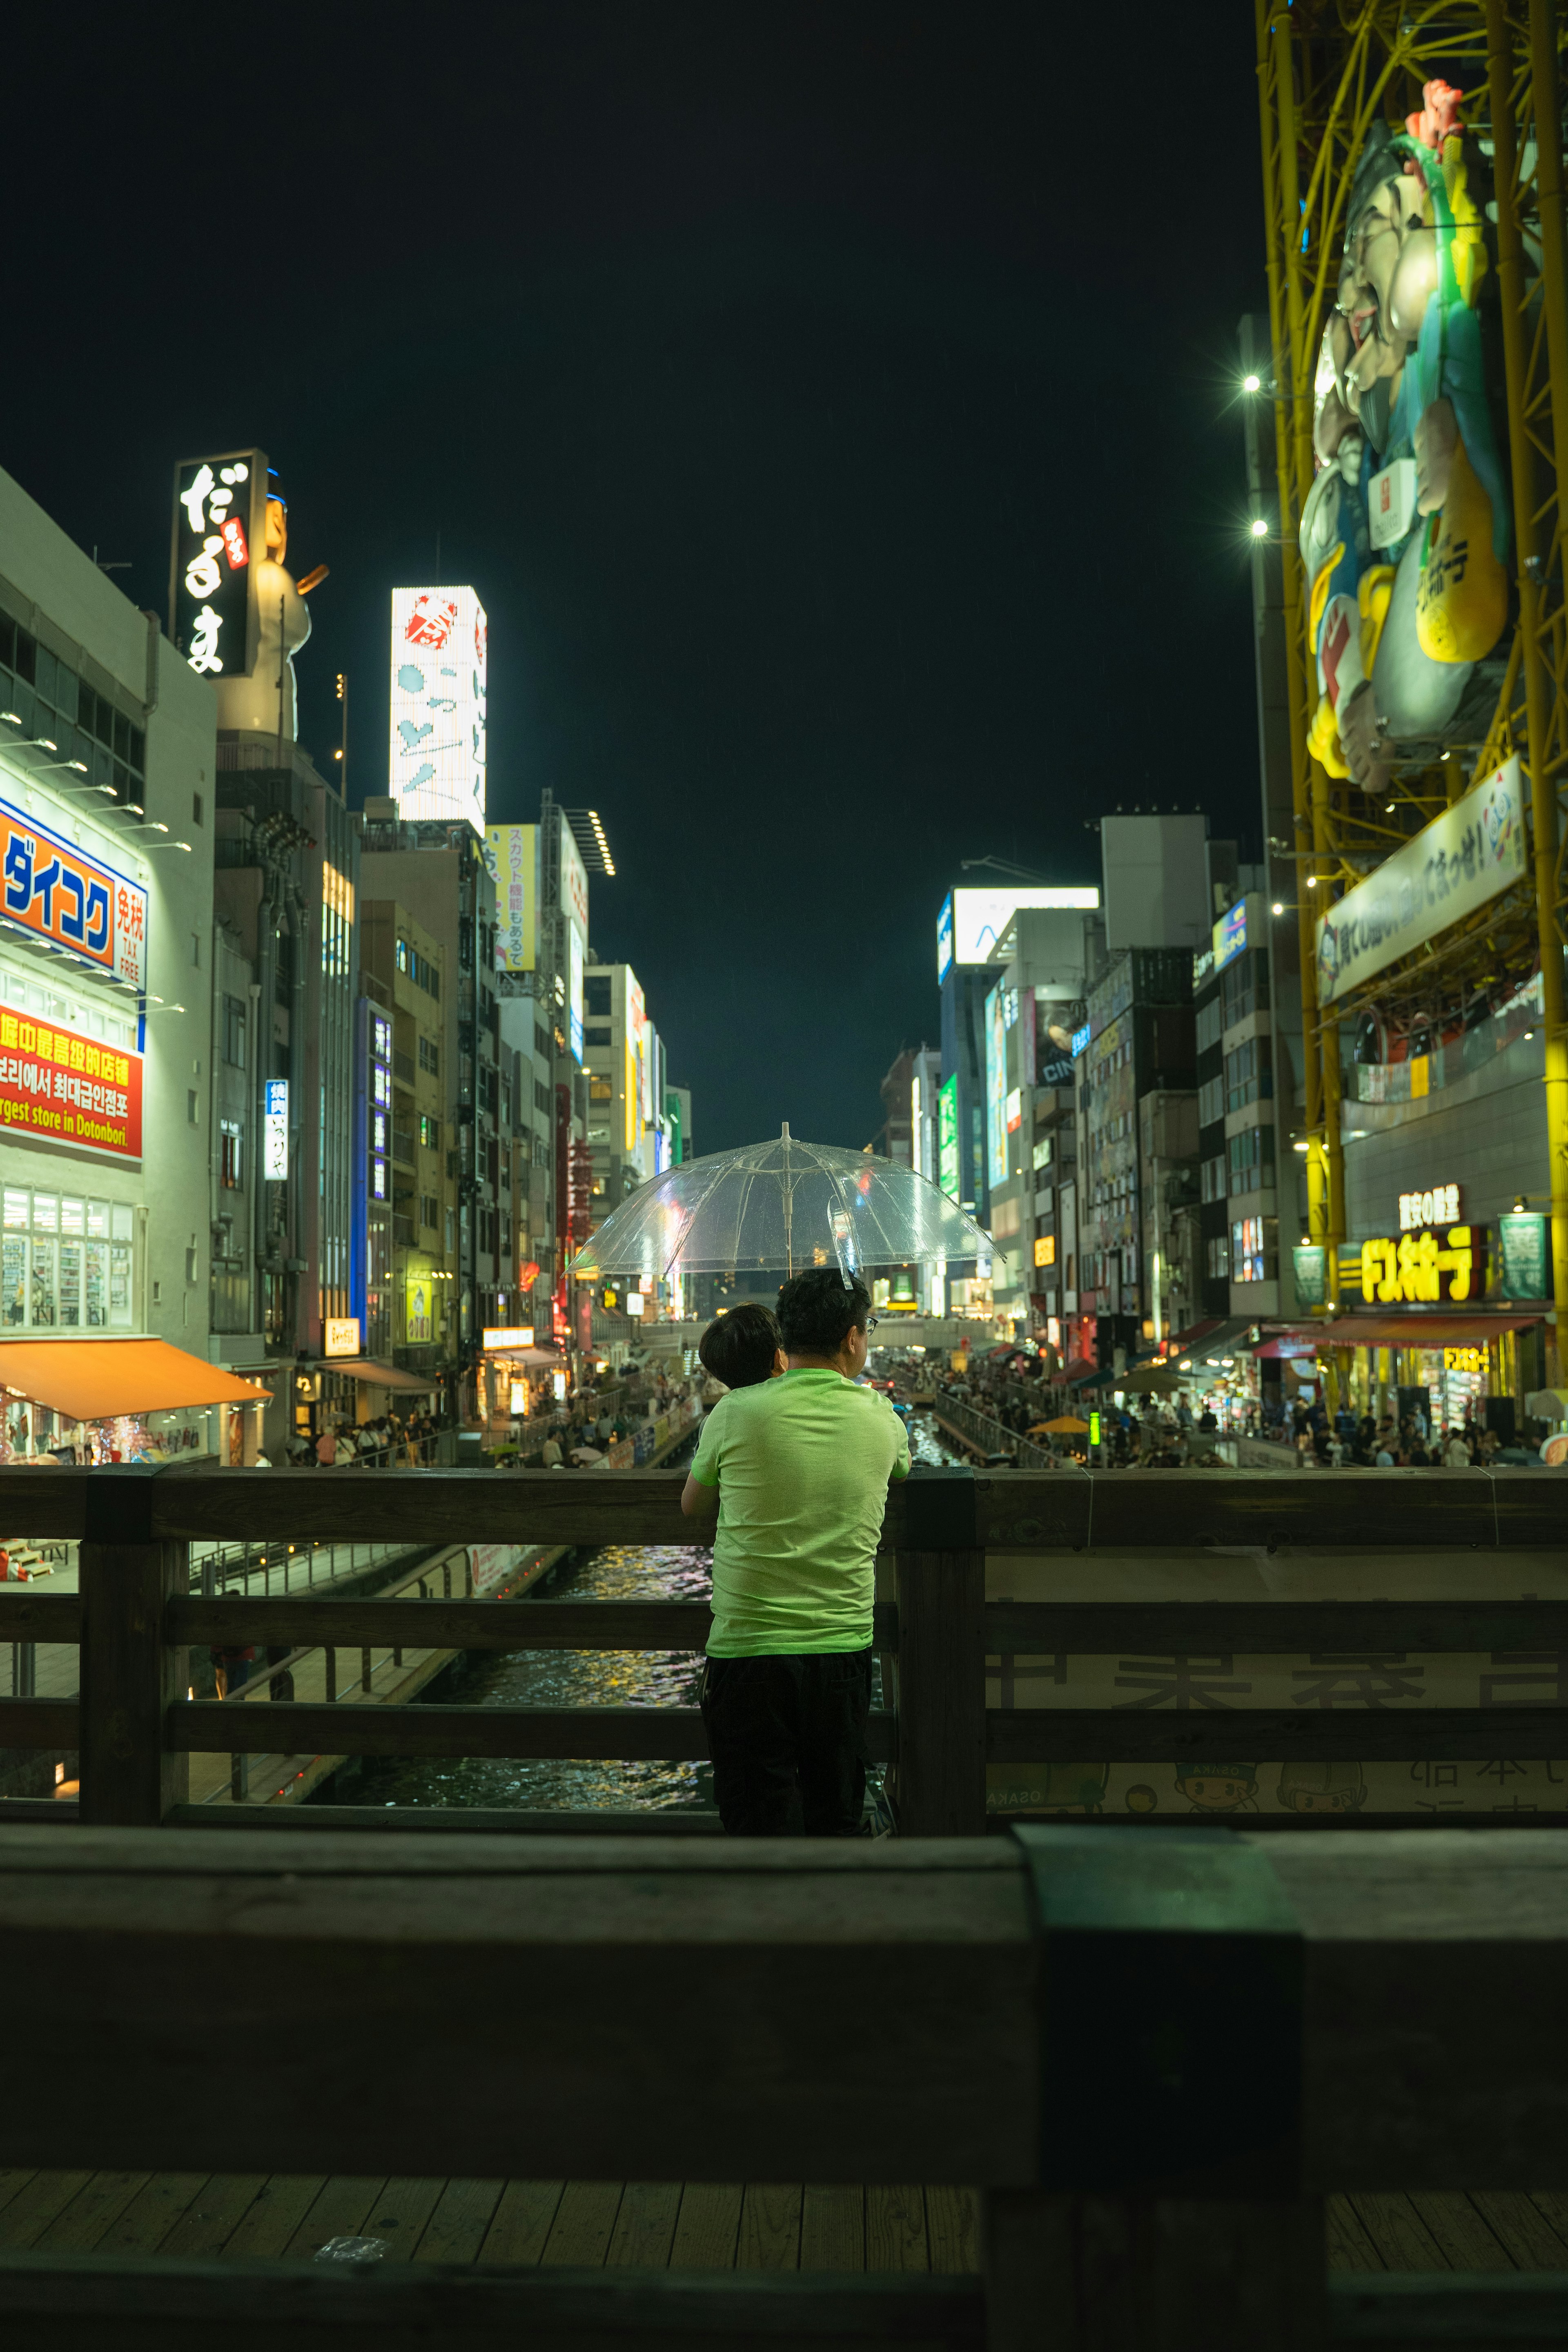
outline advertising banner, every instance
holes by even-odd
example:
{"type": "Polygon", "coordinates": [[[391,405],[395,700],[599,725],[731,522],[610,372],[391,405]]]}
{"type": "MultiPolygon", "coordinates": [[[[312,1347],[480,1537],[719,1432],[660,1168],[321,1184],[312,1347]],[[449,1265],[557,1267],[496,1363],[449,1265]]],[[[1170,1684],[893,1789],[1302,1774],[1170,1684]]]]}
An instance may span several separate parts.
{"type": "Polygon", "coordinates": [[[1322,915],[1317,925],[1317,963],[1320,1002],[1329,1005],[1492,898],[1525,874],[1528,854],[1520,758],[1516,755],[1441,814],[1322,915]]]}
{"type": "Polygon", "coordinates": [[[937,1113],[938,1181],[942,1192],[956,1202],[960,1199],[961,1182],[957,1076],[955,1073],[944,1081],[938,1094],[937,1113]]]}
{"type": "Polygon", "coordinates": [[[943,900],[937,920],[937,975],[939,985],[945,978],[953,962],[953,899],[951,891],[943,900]]]}
{"type": "Polygon", "coordinates": [[[999,980],[987,999],[984,1022],[987,1180],[992,1187],[1005,1181],[1008,1174],[1007,1132],[1005,1116],[1006,1072],[1005,988],[999,980]]]}
{"type": "Polygon", "coordinates": [[[536,965],[537,943],[536,908],[537,829],[535,825],[489,825],[486,831],[486,860],[496,890],[497,919],[495,940],[495,968],[506,971],[532,971],[536,965]]]}
{"type": "Polygon", "coordinates": [[[468,1546],[473,1593],[477,1596],[492,1590],[526,1561],[529,1548],[505,1544],[484,1544],[468,1546]]]}
{"type": "Polygon", "coordinates": [[[485,835],[487,744],[488,621],[472,586],[398,588],[392,592],[390,682],[390,786],[402,817],[411,820],[466,820],[485,835]]]}
{"type": "Polygon", "coordinates": [[[141,1055],[121,1052],[10,1012],[0,1013],[0,1129],[34,1135],[130,1160],[141,1159],[143,1064],[141,1055]]]}
{"type": "Polygon", "coordinates": [[[1100,898],[1096,887],[1011,887],[1000,889],[959,888],[952,892],[951,946],[952,959],[961,965],[984,963],[1000,943],[1015,913],[1023,909],[1046,908],[1097,909],[1100,898]]]}
{"type": "Polygon", "coordinates": [[[266,454],[254,449],[179,463],[175,470],[171,568],[170,632],[192,668],[203,675],[229,677],[249,675],[257,646],[255,571],[266,555],[266,502],[268,474],[266,454]]]}
{"type": "Polygon", "coordinates": [[[0,802],[0,866],[4,878],[3,911],[8,920],[140,990],[144,985],[147,913],[146,890],[9,805],[0,802]]]}
{"type": "Polygon", "coordinates": [[[1500,1287],[1504,1298],[1536,1300],[1552,1297],[1547,1218],[1542,1214],[1513,1211],[1499,1216],[1500,1287]]]}
{"type": "Polygon", "coordinates": [[[409,1273],[405,1282],[405,1341],[409,1345],[429,1343],[433,1335],[433,1285],[429,1275],[409,1273]]]}
{"type": "Polygon", "coordinates": [[[263,1174],[265,1181],[286,1181],[288,1176],[288,1139],[289,1081],[280,1079],[266,1081],[264,1100],[263,1174]]]}

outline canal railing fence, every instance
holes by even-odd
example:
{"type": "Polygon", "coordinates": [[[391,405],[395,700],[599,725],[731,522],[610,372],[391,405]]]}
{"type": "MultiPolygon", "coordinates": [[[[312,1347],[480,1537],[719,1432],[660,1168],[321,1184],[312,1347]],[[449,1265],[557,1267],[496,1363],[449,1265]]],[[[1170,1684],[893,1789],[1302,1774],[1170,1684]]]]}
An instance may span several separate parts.
{"type": "Polygon", "coordinates": [[[532,2180],[919,2181],[979,2188],[982,2269],[967,2274],[627,2271],[77,2253],[68,2240],[0,2255],[0,2326],[30,2352],[284,2347],[674,2352],[886,2345],[983,2352],[1321,2352],[1339,2342],[1486,2347],[1568,2336],[1568,2276],[1326,2273],[1323,2198],[1332,2191],[1568,2189],[1568,2033],[1561,1995],[1568,1957],[1568,1846],[1552,1835],[1261,1839],[1215,1830],[1131,1842],[1081,1824],[995,1840],[808,1843],[265,1837],[255,1831],[0,1830],[0,1966],[26,2005],[7,2049],[0,2165],[226,2176],[519,2176],[532,2180]],[[238,2096],[228,2061],[262,2056],[238,2096]]]}
{"type": "MultiPolygon", "coordinates": [[[[869,1718],[870,1760],[886,1765],[903,1835],[984,1835],[988,1768],[1175,1761],[1223,1753],[1328,1764],[1351,1750],[1366,1761],[1562,1759],[1568,1750],[1568,1584],[1552,1598],[1568,1554],[1568,1521],[1552,1479],[1510,1473],[1081,1474],[922,1470],[889,1492],[875,1631],[888,1704],[869,1718]],[[1025,1657],[1211,1659],[1224,1654],[1336,1660],[1480,1653],[1499,1662],[1504,1705],[1064,1706],[988,1706],[987,1662],[1025,1657]],[[1075,1562],[1104,1598],[1009,1599],[1010,1570],[1041,1559],[1075,1562]],[[1436,1554],[1466,1563],[1467,1596],[1372,1597],[1436,1554]],[[1294,1563],[1328,1559],[1363,1598],[1290,1598],[1294,1563]],[[1214,1570],[1240,1556],[1260,1567],[1259,1598],[1204,1597],[1214,1570]]],[[[380,1704],[252,1698],[244,1707],[189,1696],[192,1646],[363,1653],[375,1648],[694,1652],[704,1646],[709,1612],[696,1601],[343,1598],[193,1592],[188,1553],[193,1543],[363,1542],[676,1546],[700,1544],[701,1529],[679,1513],[680,1472],[422,1472],[387,1480],[220,1469],[0,1471],[0,1504],[11,1524],[80,1543],[78,1594],[0,1590],[0,1642],[80,1645],[79,1696],[0,1696],[0,1748],[51,1748],[78,1757],[81,1822],[143,1827],[214,1817],[188,1804],[187,1758],[234,1752],[237,1737],[281,1755],[698,1761],[707,1750],[696,1707],[380,1704]]],[[[1336,1827],[1406,1824],[1405,1815],[1336,1815],[1336,1827]]],[[[1297,1828],[1314,1816],[1257,1814],[1248,1825],[1297,1828]]],[[[1169,1815],[1117,1817],[1125,1830],[1166,1827],[1169,1815]]]]}

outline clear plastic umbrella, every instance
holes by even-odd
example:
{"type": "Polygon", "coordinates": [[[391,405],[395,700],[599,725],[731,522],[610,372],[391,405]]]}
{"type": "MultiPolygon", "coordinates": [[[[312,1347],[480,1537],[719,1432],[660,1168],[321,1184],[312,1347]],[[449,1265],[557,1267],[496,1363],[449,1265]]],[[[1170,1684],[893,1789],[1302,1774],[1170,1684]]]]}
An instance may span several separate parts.
{"type": "Polygon", "coordinates": [[[1001,1255],[985,1233],[931,1181],[908,1167],[846,1150],[812,1145],[792,1138],[786,1123],[777,1139],[742,1150],[695,1159],[645,1183],[600,1227],[566,1269],[578,1278],[647,1276],[665,1280],[670,1274],[774,1268],[788,1276],[814,1265],[837,1265],[847,1280],[860,1268],[1001,1255]]]}

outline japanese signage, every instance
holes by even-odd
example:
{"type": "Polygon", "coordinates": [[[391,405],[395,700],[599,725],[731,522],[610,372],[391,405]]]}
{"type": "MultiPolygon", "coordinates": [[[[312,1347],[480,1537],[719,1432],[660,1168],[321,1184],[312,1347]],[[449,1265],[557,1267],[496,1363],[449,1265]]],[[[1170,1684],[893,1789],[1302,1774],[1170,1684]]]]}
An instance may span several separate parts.
{"type": "Polygon", "coordinates": [[[0,1013],[0,1129],[6,1132],[30,1134],[131,1160],[142,1155],[142,1057],[96,1043],[66,1030],[6,1011],[0,1013]]]}
{"type": "Polygon", "coordinates": [[[288,1136],[289,1085],[287,1080],[274,1079],[266,1082],[264,1092],[263,1146],[263,1175],[265,1181],[286,1181],[288,1174],[288,1136]]]}
{"type": "Polygon", "coordinates": [[[367,1155],[366,1175],[368,1197],[372,1202],[384,1204],[388,1199],[388,1178],[392,1112],[392,1024],[381,1012],[372,1009],[368,1021],[366,1089],[368,1097],[366,1129],[367,1155]]]}
{"type": "Polygon", "coordinates": [[[1542,1214],[1516,1212],[1503,1213],[1498,1220],[1500,1262],[1500,1289],[1505,1298],[1539,1299],[1551,1297],[1552,1282],[1548,1249],[1548,1220],[1542,1214]]]}
{"type": "Polygon", "coordinates": [[[1445,1237],[1432,1231],[1365,1240],[1362,1245],[1362,1290],[1367,1303],[1464,1301],[1480,1289],[1478,1237],[1472,1226],[1459,1225],[1448,1229],[1445,1237]]]}
{"type": "Polygon", "coordinates": [[[1245,896],[1232,906],[1213,927],[1212,940],[1213,970],[1220,970],[1246,950],[1248,941],[1247,929],[1248,898],[1245,896]]]}
{"type": "Polygon", "coordinates": [[[1291,1253],[1297,1300],[1301,1307],[1325,1305],[1327,1297],[1326,1248],[1321,1244],[1303,1244],[1293,1245],[1291,1253]]]}
{"type": "Polygon", "coordinates": [[[937,1102],[937,1129],[938,1181],[942,1192],[956,1202],[960,1198],[961,1182],[957,1079],[956,1074],[947,1078],[940,1088],[937,1102]]]}
{"type": "Polygon", "coordinates": [[[1525,874],[1528,855],[1520,761],[1516,755],[1432,822],[1321,917],[1317,928],[1317,962],[1320,1001],[1330,1004],[1481,906],[1525,874]]]}
{"type": "Polygon", "coordinates": [[[1006,997],[1008,992],[999,980],[987,999],[984,1026],[988,1185],[1004,1183],[1008,1174],[1007,1129],[1005,1113],[1006,1082],[1006,997]]]}
{"type": "Polygon", "coordinates": [[[1054,1234],[1037,1235],[1034,1244],[1034,1263],[1037,1268],[1051,1267],[1056,1262],[1056,1238],[1054,1234]]]}
{"type": "Polygon", "coordinates": [[[361,1327],[357,1318],[327,1318],[322,1320],[322,1351],[325,1358],[353,1358],[359,1356],[361,1346],[361,1327]]]}
{"type": "Polygon", "coordinates": [[[1458,1222],[1461,1214],[1461,1187],[1456,1183],[1439,1184],[1428,1191],[1399,1194],[1399,1222],[1402,1232],[1415,1232],[1432,1226],[1458,1222]]]}
{"type": "Polygon", "coordinates": [[[429,1276],[409,1274],[405,1287],[405,1339],[408,1344],[420,1344],[431,1341],[433,1328],[433,1285],[429,1276]]]}
{"type": "Polygon", "coordinates": [[[581,1066],[584,1055],[584,1001],[583,980],[588,945],[588,884],[586,871],[566,817],[559,816],[559,905],[567,923],[568,987],[567,1022],[569,1050],[581,1066]]]}
{"type": "Polygon", "coordinates": [[[488,622],[471,586],[394,589],[391,615],[390,787],[402,818],[466,820],[484,835],[487,746],[488,622]]]}
{"type": "Polygon", "coordinates": [[[944,980],[953,962],[953,896],[950,892],[943,901],[937,920],[937,975],[939,985],[944,980]]]}
{"type": "Polygon", "coordinates": [[[0,838],[3,842],[4,913],[10,921],[140,990],[144,985],[147,908],[146,891],[6,804],[0,803],[0,838]]]}
{"type": "Polygon", "coordinates": [[[523,1327],[485,1328],[482,1332],[482,1344],[486,1352],[502,1352],[533,1348],[534,1342],[534,1328],[523,1327]]]}
{"type": "Polygon", "coordinates": [[[248,675],[257,643],[255,568],[264,558],[268,465],[265,454],[255,449],[180,463],[176,467],[171,572],[171,632],[191,667],[200,674],[228,677],[248,675]]]}
{"type": "Polygon", "coordinates": [[[516,972],[534,971],[536,962],[536,898],[537,826],[531,825],[489,826],[486,830],[486,860],[496,891],[495,962],[497,970],[516,972]]]}
{"type": "Polygon", "coordinates": [[[644,994],[629,965],[625,971],[624,1053],[624,1150],[629,1155],[636,1152],[642,1135],[643,1074],[648,1048],[648,1028],[644,994]]]}

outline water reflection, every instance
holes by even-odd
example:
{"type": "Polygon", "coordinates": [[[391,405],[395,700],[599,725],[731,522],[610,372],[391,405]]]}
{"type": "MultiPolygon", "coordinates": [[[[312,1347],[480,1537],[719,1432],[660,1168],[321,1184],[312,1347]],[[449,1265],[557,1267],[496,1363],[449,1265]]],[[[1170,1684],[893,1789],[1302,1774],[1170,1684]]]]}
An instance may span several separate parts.
{"type": "MultiPolygon", "coordinates": [[[[638,1809],[712,1804],[710,1768],[704,1762],[604,1760],[579,1762],[472,1758],[445,1759],[368,1760],[352,1783],[342,1773],[328,1800],[405,1806],[638,1809]]],[[[521,1652],[503,1655],[477,1653],[459,1662],[428,1696],[453,1702],[552,1707],[606,1706],[694,1706],[700,1656],[688,1653],[599,1653],[521,1652]]],[[[563,1600],[708,1599],[711,1591],[710,1552],[697,1547],[608,1547],[558,1567],[548,1585],[548,1598],[563,1600]]],[[[911,1456],[917,1462],[942,1465],[965,1458],[945,1442],[931,1417],[919,1414],[911,1427],[911,1456]]],[[[875,1679],[873,1705],[880,1705],[879,1673],[875,1679]]]]}

